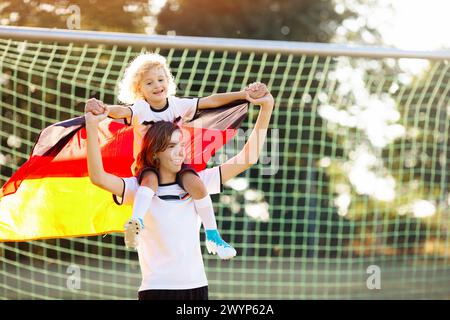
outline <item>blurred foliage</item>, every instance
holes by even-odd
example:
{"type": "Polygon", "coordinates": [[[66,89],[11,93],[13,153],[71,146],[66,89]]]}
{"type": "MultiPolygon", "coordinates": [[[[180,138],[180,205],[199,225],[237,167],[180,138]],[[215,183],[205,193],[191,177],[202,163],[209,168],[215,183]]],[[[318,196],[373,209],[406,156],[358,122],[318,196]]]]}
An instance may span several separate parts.
{"type": "Polygon", "coordinates": [[[145,17],[150,16],[150,9],[148,5],[148,0],[111,0],[107,1],[95,0],[59,0],[55,1],[41,0],[7,0],[0,3],[0,18],[3,24],[14,26],[20,26],[68,29],[75,17],[79,12],[80,29],[85,30],[139,33],[144,33],[147,23],[145,17]]]}
{"type": "Polygon", "coordinates": [[[338,15],[334,9],[333,0],[301,0],[293,1],[285,0],[275,1],[271,0],[249,1],[230,0],[226,1],[192,0],[168,0],[158,17],[157,33],[164,34],[173,31],[178,35],[240,38],[274,40],[290,40],[316,42],[329,42],[334,35],[336,27],[341,24],[343,20],[352,15],[349,11],[338,15]]]}
{"type": "Polygon", "coordinates": [[[335,92],[342,92],[329,99],[328,104],[350,117],[355,116],[360,121],[352,125],[334,120],[328,122],[328,134],[342,149],[342,156],[330,155],[330,165],[324,168],[330,180],[329,188],[336,196],[336,200],[340,195],[349,196],[348,207],[343,209],[340,214],[362,226],[357,233],[363,237],[349,241],[349,246],[361,254],[371,254],[355,247],[368,248],[376,245],[379,254],[409,254],[420,253],[448,255],[448,250],[441,250],[449,234],[449,221],[450,173],[449,166],[450,154],[448,136],[448,106],[450,99],[448,88],[450,73],[448,61],[425,62],[429,65],[422,72],[415,74],[405,70],[405,65],[415,61],[401,61],[392,59],[374,60],[370,63],[362,63],[356,59],[349,59],[345,67],[347,74],[361,74],[364,88],[358,87],[358,76],[340,80],[339,85],[347,86],[348,92],[338,87],[335,92]],[[370,157],[366,169],[359,174],[368,174],[365,178],[378,177],[362,183],[373,186],[372,192],[361,190],[355,180],[353,169],[358,166],[358,154],[362,149],[365,157],[370,157]],[[397,137],[388,139],[385,145],[376,145],[366,125],[381,124],[378,128],[377,136],[389,136],[393,125],[401,129],[397,137]],[[376,188],[393,189],[394,195],[392,199],[385,199],[376,192],[376,188]],[[363,115],[374,105],[380,107],[374,113],[363,115]],[[362,90],[367,90],[366,99],[356,98],[362,90]],[[361,126],[360,122],[366,120],[369,114],[371,123],[361,126]],[[382,113],[398,113],[398,117],[388,117],[382,113]],[[391,179],[394,183],[379,183],[391,179]],[[392,109],[386,106],[392,104],[392,109]]]}

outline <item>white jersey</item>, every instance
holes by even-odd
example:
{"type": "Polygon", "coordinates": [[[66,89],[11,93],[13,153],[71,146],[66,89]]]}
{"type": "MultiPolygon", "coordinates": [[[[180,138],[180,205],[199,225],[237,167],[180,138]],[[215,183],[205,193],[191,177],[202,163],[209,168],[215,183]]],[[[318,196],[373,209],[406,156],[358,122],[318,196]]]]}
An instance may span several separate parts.
{"type": "MultiPolygon", "coordinates": [[[[177,183],[160,185],[151,203],[150,208],[145,214],[144,223],[145,227],[141,233],[138,248],[139,261],[142,274],[142,281],[139,291],[154,289],[191,289],[206,286],[207,282],[200,245],[200,228],[201,222],[195,208],[192,198],[173,200],[164,200],[160,198],[169,195],[181,196],[187,194],[177,183]]],[[[221,174],[220,165],[198,172],[210,195],[222,192],[221,174]]],[[[139,186],[136,177],[123,178],[124,184],[124,190],[121,198],[123,204],[132,205],[139,186]]]]}
{"type": "MultiPolygon", "coordinates": [[[[140,151],[143,138],[148,128],[142,123],[152,121],[174,121],[176,118],[181,117],[181,121],[184,122],[192,120],[197,112],[198,106],[199,98],[181,98],[173,96],[168,96],[166,106],[159,110],[152,107],[144,100],[137,100],[130,108],[132,112],[131,120],[131,124],[133,127],[134,138],[133,145],[133,156],[135,160],[140,151]]],[[[134,169],[134,162],[132,168],[134,169]]]]}

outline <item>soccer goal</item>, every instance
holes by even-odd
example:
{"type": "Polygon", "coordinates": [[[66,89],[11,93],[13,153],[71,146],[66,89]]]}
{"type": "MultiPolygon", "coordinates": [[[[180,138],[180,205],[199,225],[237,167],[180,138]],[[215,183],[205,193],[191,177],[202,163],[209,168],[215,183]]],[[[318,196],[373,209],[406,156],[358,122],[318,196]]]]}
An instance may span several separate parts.
{"type": "MultiPolygon", "coordinates": [[[[221,234],[239,251],[237,257],[225,263],[207,253],[201,238],[211,299],[448,299],[450,295],[449,227],[450,217],[450,52],[416,52],[391,49],[324,44],[248,40],[154,36],[12,27],[0,27],[0,181],[2,186],[28,158],[41,130],[54,123],[81,115],[87,98],[95,97],[109,104],[116,104],[118,84],[128,62],[141,52],[158,52],[167,58],[174,76],[179,96],[203,96],[221,92],[237,91],[254,81],[265,82],[275,98],[275,108],[264,156],[259,163],[224,186],[224,193],[212,197],[221,234]]],[[[125,249],[122,232],[98,236],[0,243],[0,299],[135,299],[141,278],[136,252],[125,249]]],[[[242,129],[249,129],[257,114],[251,106],[242,129]]],[[[220,162],[235,151],[231,145],[213,158],[220,162]]],[[[0,201],[0,236],[5,225],[2,216],[4,197],[0,201]]]]}

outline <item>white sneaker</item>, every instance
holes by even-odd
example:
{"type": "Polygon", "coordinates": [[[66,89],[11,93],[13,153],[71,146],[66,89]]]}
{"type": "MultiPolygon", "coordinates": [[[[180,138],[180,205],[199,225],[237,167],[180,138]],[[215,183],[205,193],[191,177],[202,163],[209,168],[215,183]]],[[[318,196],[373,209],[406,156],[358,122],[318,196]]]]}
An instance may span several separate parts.
{"type": "Polygon", "coordinates": [[[125,223],[124,228],[124,241],[127,248],[136,249],[137,249],[138,245],[140,232],[141,232],[144,227],[143,224],[142,220],[138,218],[131,218],[125,223]]]}

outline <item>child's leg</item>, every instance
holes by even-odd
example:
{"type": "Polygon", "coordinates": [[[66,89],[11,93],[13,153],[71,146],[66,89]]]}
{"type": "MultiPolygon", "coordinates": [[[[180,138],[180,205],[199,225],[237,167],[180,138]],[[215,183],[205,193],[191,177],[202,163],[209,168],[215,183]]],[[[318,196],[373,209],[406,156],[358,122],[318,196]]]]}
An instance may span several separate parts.
{"type": "Polygon", "coordinates": [[[213,229],[217,229],[217,225],[211,199],[208,193],[204,184],[201,180],[197,175],[190,171],[186,171],[181,175],[181,179],[184,189],[191,195],[194,200],[195,207],[203,223],[205,230],[213,229]]]}
{"type": "Polygon", "coordinates": [[[195,207],[203,223],[205,230],[213,229],[217,229],[217,225],[211,199],[208,193],[204,184],[198,176],[191,172],[188,171],[182,174],[181,179],[184,189],[191,195],[194,200],[195,207]]]}
{"type": "Polygon", "coordinates": [[[155,170],[145,170],[140,176],[138,180],[140,184],[140,186],[137,191],[134,199],[132,216],[126,223],[124,227],[125,231],[125,243],[128,248],[136,248],[138,244],[138,238],[139,234],[144,227],[144,217],[150,206],[151,201],[157,189],[158,183],[158,177],[155,170]]]}
{"type": "Polygon", "coordinates": [[[207,245],[208,251],[211,253],[218,253],[219,257],[223,259],[230,259],[236,255],[236,250],[222,239],[218,231],[212,202],[204,184],[197,175],[190,171],[186,171],[181,174],[180,178],[183,188],[192,196],[196,210],[202,220],[206,235],[207,245]]]}
{"type": "Polygon", "coordinates": [[[139,178],[140,182],[140,186],[137,191],[135,197],[133,204],[133,209],[132,218],[137,219],[141,219],[142,223],[146,212],[150,206],[151,199],[152,199],[157,189],[158,185],[158,177],[154,171],[144,171],[139,178]]]}

